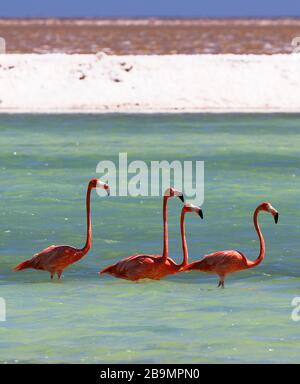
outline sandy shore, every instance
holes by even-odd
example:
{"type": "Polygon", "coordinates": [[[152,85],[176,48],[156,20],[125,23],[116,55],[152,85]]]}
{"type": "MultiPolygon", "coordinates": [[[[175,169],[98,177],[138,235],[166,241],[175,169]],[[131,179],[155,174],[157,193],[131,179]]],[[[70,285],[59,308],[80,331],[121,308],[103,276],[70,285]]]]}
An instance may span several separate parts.
{"type": "Polygon", "coordinates": [[[37,54],[0,54],[0,112],[32,112],[36,113],[69,112],[185,112],[300,112],[300,55],[296,54],[261,56],[263,55],[183,55],[161,56],[110,56],[100,53],[95,55],[37,54]]]}

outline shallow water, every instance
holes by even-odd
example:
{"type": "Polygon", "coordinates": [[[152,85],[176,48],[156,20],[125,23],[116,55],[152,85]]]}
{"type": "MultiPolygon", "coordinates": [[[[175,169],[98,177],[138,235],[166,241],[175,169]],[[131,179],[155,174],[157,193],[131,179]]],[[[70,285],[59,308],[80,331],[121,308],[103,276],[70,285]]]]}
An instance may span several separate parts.
{"type": "MultiPolygon", "coordinates": [[[[299,362],[300,346],[300,322],[291,321],[292,299],[300,295],[299,208],[300,173],[299,169],[300,115],[247,115],[73,116],[2,116],[0,120],[0,296],[7,301],[7,322],[0,322],[0,362],[71,362],[80,363],[137,362],[142,363],[223,362],[299,362]],[[136,252],[160,253],[162,239],[161,216],[161,198],[101,197],[92,193],[93,246],[88,256],[65,271],[63,282],[50,282],[48,273],[36,271],[10,272],[12,267],[48,245],[63,243],[81,246],[85,239],[85,195],[87,179],[96,176],[96,164],[103,159],[117,161],[119,152],[127,151],[130,160],[205,160],[205,200],[203,207],[205,218],[202,222],[196,215],[189,215],[186,222],[190,260],[194,260],[206,253],[221,249],[239,249],[253,259],[257,256],[259,245],[252,223],[252,211],[262,200],[270,200],[281,214],[277,227],[269,215],[261,213],[260,222],[266,241],[266,258],[258,268],[229,276],[224,290],[216,288],[218,278],[196,272],[175,275],[158,282],[133,283],[107,276],[99,277],[96,271],[112,262],[136,252]]],[[[180,200],[172,200],[169,205],[170,253],[178,261],[181,257],[179,226],[180,200]]]]}

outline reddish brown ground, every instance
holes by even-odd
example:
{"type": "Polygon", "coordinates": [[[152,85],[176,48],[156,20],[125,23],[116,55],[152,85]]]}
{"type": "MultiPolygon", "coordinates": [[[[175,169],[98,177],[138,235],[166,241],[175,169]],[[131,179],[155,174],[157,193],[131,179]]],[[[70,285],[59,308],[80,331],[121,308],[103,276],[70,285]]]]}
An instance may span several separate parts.
{"type": "Polygon", "coordinates": [[[262,20],[151,20],[0,20],[0,36],[6,39],[7,53],[36,53],[55,52],[78,53],[92,53],[103,51],[113,54],[185,54],[208,53],[252,53],[259,54],[288,53],[292,51],[291,41],[295,37],[300,35],[300,19],[262,20]]]}

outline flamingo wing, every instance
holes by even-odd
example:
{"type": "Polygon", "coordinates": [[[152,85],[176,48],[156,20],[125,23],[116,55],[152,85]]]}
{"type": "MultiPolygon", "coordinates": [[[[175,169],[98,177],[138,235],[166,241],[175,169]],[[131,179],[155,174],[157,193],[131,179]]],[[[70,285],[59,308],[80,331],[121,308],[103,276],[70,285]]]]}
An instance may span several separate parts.
{"type": "Polygon", "coordinates": [[[246,259],[244,255],[240,252],[235,250],[226,250],[224,251],[219,251],[205,256],[199,261],[194,262],[188,265],[184,270],[199,270],[205,272],[217,273],[221,273],[226,274],[237,270],[244,269],[246,265],[246,259]]]}
{"type": "Polygon", "coordinates": [[[76,249],[72,247],[65,245],[59,245],[57,246],[53,245],[48,247],[40,252],[36,254],[30,259],[20,264],[14,268],[15,271],[27,268],[31,268],[40,270],[55,271],[63,270],[67,266],[72,263],[71,259],[76,253],[76,249]]]}
{"type": "Polygon", "coordinates": [[[130,256],[112,265],[105,268],[98,273],[102,274],[107,273],[117,277],[134,281],[145,278],[151,278],[152,273],[151,272],[153,268],[155,261],[161,255],[151,255],[139,254],[137,255],[130,256]]]}

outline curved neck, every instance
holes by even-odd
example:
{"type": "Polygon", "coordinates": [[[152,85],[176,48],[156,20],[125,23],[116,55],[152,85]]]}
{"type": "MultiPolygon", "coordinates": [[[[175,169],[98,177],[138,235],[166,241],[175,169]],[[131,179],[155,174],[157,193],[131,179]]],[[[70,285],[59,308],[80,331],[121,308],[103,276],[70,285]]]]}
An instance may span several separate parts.
{"type": "Polygon", "coordinates": [[[256,260],[252,261],[249,262],[249,267],[254,267],[261,263],[263,261],[265,254],[265,244],[263,236],[258,223],[258,215],[260,211],[257,207],[256,209],[253,216],[253,220],[255,228],[259,238],[260,244],[260,251],[259,255],[256,260]]]}
{"type": "Polygon", "coordinates": [[[89,185],[87,190],[86,199],[86,205],[87,223],[87,227],[86,242],[84,246],[81,250],[84,256],[87,252],[88,252],[91,246],[92,242],[92,229],[91,225],[90,206],[90,200],[91,192],[93,188],[89,185]]]}
{"type": "Polygon", "coordinates": [[[167,219],[168,221],[167,212],[167,208],[168,196],[164,196],[163,201],[163,252],[162,257],[165,261],[168,257],[168,224],[167,219]]]}
{"type": "Polygon", "coordinates": [[[180,222],[181,230],[182,244],[183,256],[183,260],[181,264],[181,266],[184,266],[188,264],[188,251],[186,239],[185,234],[185,228],[184,223],[185,217],[185,213],[186,212],[182,211],[181,216],[181,224],[180,222]]]}

